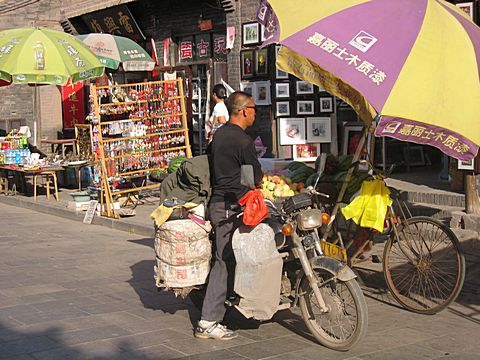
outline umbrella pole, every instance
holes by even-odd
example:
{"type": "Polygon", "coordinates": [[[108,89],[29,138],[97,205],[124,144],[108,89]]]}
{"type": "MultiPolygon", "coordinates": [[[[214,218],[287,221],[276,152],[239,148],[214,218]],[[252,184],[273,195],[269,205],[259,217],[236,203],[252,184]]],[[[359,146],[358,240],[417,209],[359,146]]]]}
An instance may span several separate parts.
{"type": "Polygon", "coordinates": [[[36,83],[34,86],[34,96],[33,100],[34,104],[34,108],[33,113],[34,111],[33,118],[33,144],[36,148],[37,144],[37,127],[38,113],[37,109],[38,105],[38,99],[37,97],[38,91],[36,83]]]}

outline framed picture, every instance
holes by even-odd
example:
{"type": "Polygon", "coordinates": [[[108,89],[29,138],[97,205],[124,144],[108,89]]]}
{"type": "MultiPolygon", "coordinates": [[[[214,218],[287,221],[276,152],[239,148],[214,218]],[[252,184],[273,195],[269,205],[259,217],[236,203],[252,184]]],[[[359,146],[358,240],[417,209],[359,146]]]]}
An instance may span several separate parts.
{"type": "Polygon", "coordinates": [[[289,87],[289,83],[276,83],[275,94],[276,97],[279,98],[286,98],[290,97],[289,87]]]}
{"type": "Polygon", "coordinates": [[[305,118],[279,118],[279,133],[280,145],[287,145],[304,144],[306,143],[305,134],[305,118]]]}
{"type": "Polygon", "coordinates": [[[258,81],[256,82],[255,83],[255,93],[254,98],[256,106],[257,105],[270,105],[271,103],[270,81],[258,81]]]}
{"type": "Polygon", "coordinates": [[[306,81],[300,81],[300,80],[296,82],[296,91],[297,95],[308,94],[313,94],[314,90],[313,89],[313,84],[310,83],[306,81]]]}
{"type": "Polygon", "coordinates": [[[240,85],[240,90],[245,92],[252,96],[252,97],[256,98],[256,92],[255,94],[256,88],[255,82],[241,82],[240,85]]]}
{"type": "MultiPolygon", "coordinates": [[[[360,142],[364,129],[364,125],[357,123],[351,123],[347,122],[344,126],[343,134],[342,147],[342,154],[350,155],[354,155],[357,148],[360,142]]],[[[371,133],[369,133],[360,154],[360,160],[365,160],[369,159],[373,163],[374,145],[374,141],[371,133]]],[[[359,170],[368,170],[368,163],[360,163],[359,170]]]]}
{"type": "Polygon", "coordinates": [[[297,103],[297,114],[300,115],[313,115],[314,113],[314,100],[298,100],[297,103]]]}
{"type": "Polygon", "coordinates": [[[458,169],[461,170],[474,170],[474,159],[466,161],[458,160],[458,169]]]}
{"type": "Polygon", "coordinates": [[[318,92],[325,92],[326,91],[322,86],[318,85],[316,87],[318,88],[318,92]]]}
{"type": "Polygon", "coordinates": [[[411,166],[421,166],[425,165],[425,160],[424,156],[423,147],[421,146],[405,146],[403,149],[404,160],[411,166]]]}
{"type": "Polygon", "coordinates": [[[266,47],[256,51],[255,62],[256,66],[255,67],[256,75],[258,76],[267,75],[268,73],[268,48],[266,47]]]}
{"type": "Polygon", "coordinates": [[[331,117],[308,117],[307,120],[306,137],[307,143],[331,143],[331,117]]]}
{"type": "Polygon", "coordinates": [[[317,158],[320,154],[320,144],[305,144],[301,145],[293,145],[292,153],[294,161],[316,161],[317,158]]]}
{"type": "Polygon", "coordinates": [[[277,101],[276,104],[276,115],[277,117],[286,116],[290,116],[290,102],[288,101],[277,101]]]}
{"type": "Polygon", "coordinates": [[[259,43],[260,39],[260,28],[258,23],[256,22],[252,22],[250,23],[246,23],[242,24],[242,45],[254,45],[259,43]]]}
{"type": "MultiPolygon", "coordinates": [[[[287,79],[289,78],[289,74],[286,72],[282,70],[277,67],[276,68],[276,79],[287,79]]],[[[275,48],[275,58],[276,60],[277,56],[279,50],[281,46],[282,45],[276,45],[275,48]]]]}
{"type": "Polygon", "coordinates": [[[321,97],[319,98],[320,106],[320,112],[323,113],[331,113],[334,111],[333,106],[333,97],[321,97]]]}
{"type": "Polygon", "coordinates": [[[254,73],[254,50],[243,50],[240,52],[241,70],[241,75],[242,79],[245,79],[253,77],[254,73]]]}
{"type": "Polygon", "coordinates": [[[260,25],[260,40],[262,43],[268,39],[265,36],[265,26],[261,24],[260,25]]]}
{"type": "Polygon", "coordinates": [[[456,5],[459,9],[463,11],[472,19],[473,19],[473,2],[465,2],[461,3],[457,3],[456,5]]]}

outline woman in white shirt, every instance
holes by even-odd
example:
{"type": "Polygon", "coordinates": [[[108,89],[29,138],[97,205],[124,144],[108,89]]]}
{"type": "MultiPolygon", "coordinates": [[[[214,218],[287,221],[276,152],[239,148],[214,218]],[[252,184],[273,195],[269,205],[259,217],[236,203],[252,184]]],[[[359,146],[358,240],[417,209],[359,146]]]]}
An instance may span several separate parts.
{"type": "Polygon", "coordinates": [[[215,131],[229,120],[229,114],[224,101],[227,97],[226,93],[226,88],[221,84],[216,84],[213,88],[212,94],[212,98],[215,104],[213,111],[209,119],[206,124],[206,137],[209,143],[213,138],[215,131]]]}

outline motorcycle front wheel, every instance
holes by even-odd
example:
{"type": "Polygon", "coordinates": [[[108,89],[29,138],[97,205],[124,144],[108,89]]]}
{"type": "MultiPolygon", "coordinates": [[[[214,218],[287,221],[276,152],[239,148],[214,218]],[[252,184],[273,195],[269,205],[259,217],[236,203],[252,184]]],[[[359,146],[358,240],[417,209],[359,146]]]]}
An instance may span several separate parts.
{"type": "Polygon", "coordinates": [[[366,333],[368,324],[368,310],[364,296],[360,287],[355,279],[344,282],[334,279],[332,274],[316,269],[320,291],[329,310],[324,313],[322,313],[312,289],[307,279],[303,279],[301,285],[302,293],[299,299],[299,304],[302,315],[307,327],[318,342],[322,345],[331,349],[339,351],[348,351],[364,337],[366,333]]]}

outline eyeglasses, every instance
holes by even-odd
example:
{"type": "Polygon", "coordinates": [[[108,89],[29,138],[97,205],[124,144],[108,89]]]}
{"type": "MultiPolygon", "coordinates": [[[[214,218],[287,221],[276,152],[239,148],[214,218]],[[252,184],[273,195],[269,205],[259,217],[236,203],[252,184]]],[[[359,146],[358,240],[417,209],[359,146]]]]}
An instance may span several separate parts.
{"type": "Polygon", "coordinates": [[[253,106],[245,106],[245,108],[250,108],[254,109],[255,113],[257,110],[257,109],[255,105],[253,106]]]}

